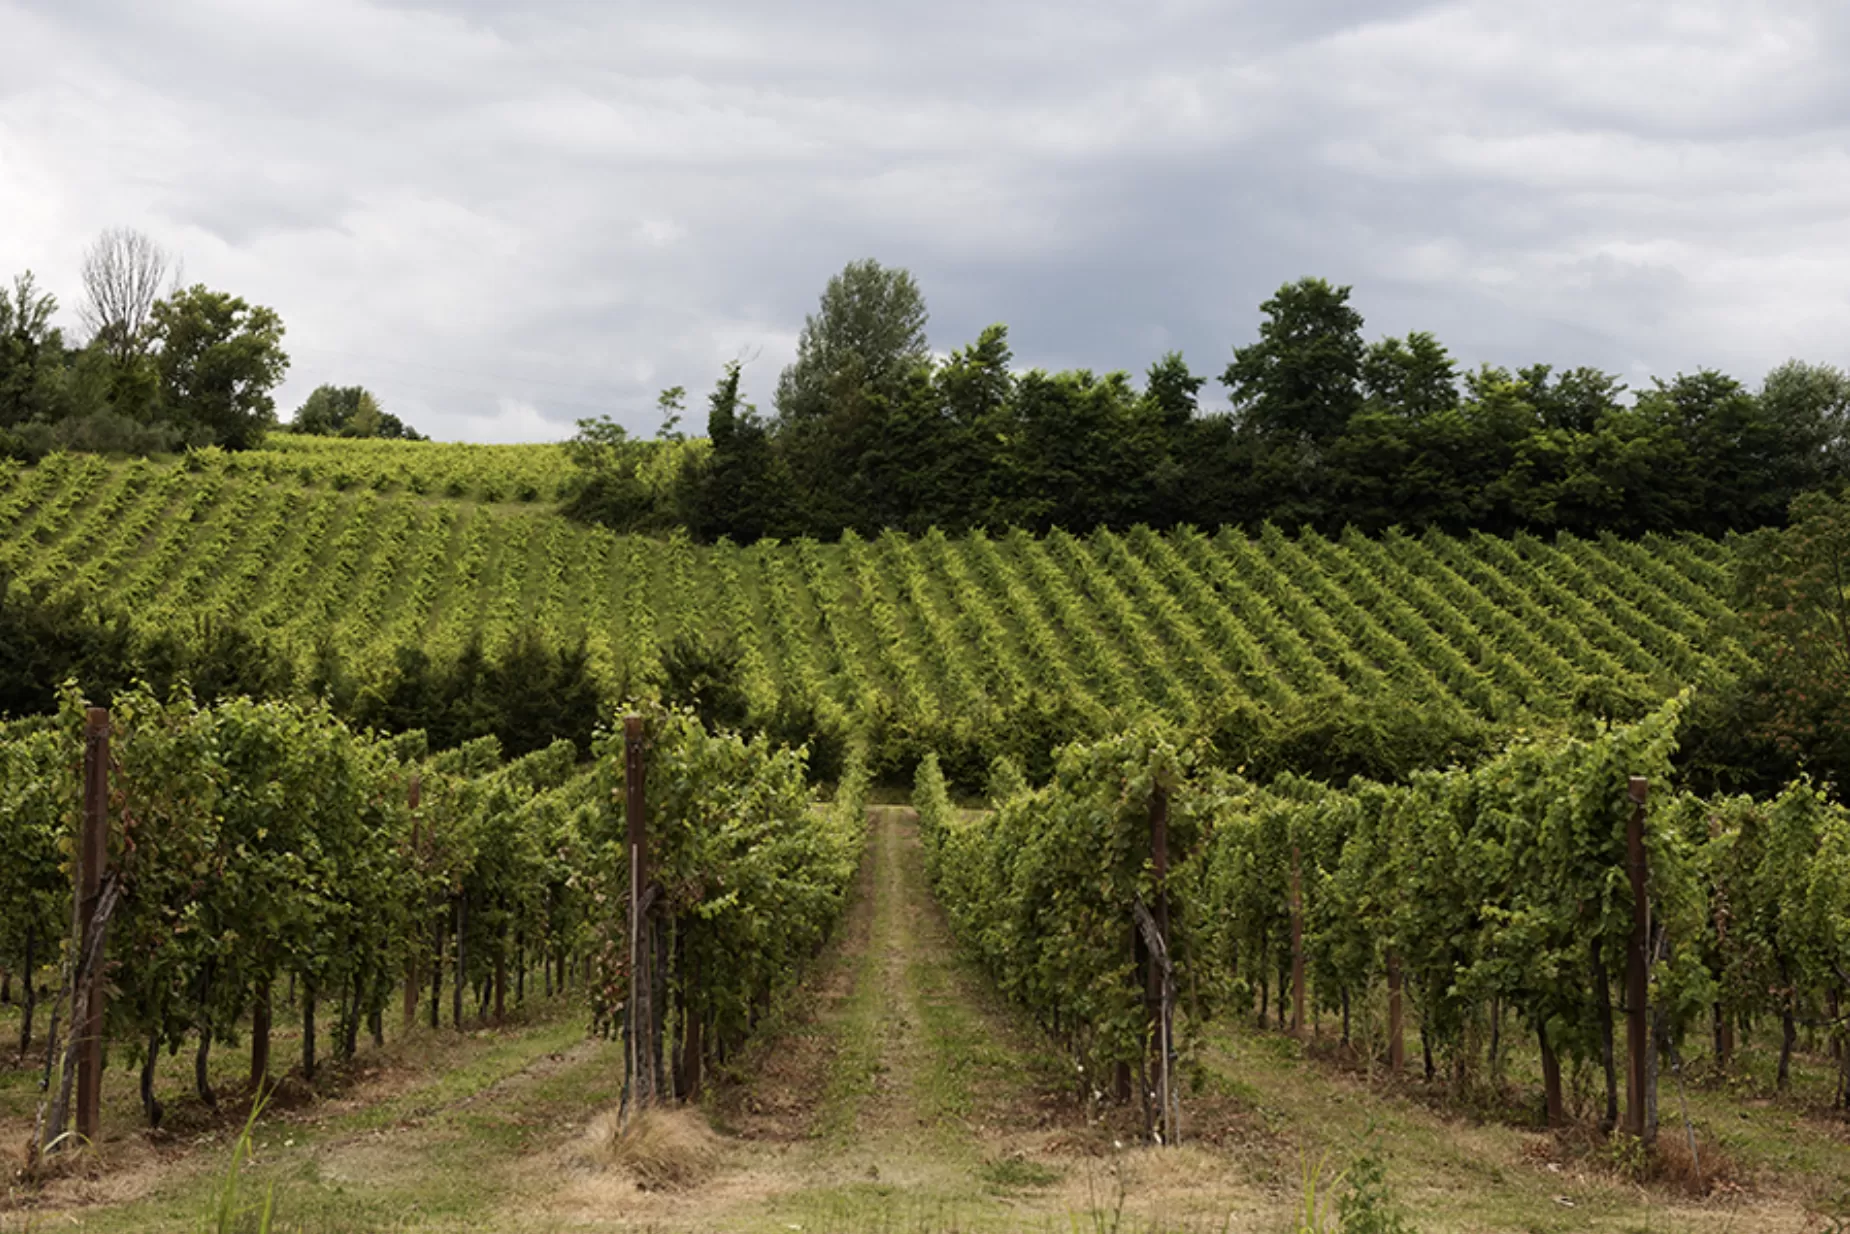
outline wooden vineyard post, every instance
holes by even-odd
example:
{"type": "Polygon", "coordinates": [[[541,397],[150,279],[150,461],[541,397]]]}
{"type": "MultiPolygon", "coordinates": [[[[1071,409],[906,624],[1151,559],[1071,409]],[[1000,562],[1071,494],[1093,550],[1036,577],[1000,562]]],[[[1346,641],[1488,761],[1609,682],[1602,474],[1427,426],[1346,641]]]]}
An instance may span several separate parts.
{"type": "Polygon", "coordinates": [[[95,953],[98,959],[84,975],[84,988],[78,995],[82,1003],[81,1021],[74,1019],[72,1030],[82,1042],[77,1056],[76,1110],[75,1125],[78,1136],[93,1143],[100,1135],[100,1102],[104,1001],[100,945],[92,941],[93,932],[103,927],[97,922],[98,897],[107,860],[108,774],[110,755],[109,713],[106,709],[91,708],[87,710],[84,770],[84,799],[77,879],[81,921],[79,956],[95,953]]]}
{"type": "Polygon", "coordinates": [[[452,893],[454,941],[452,983],[452,1028],[458,1030],[462,1029],[467,978],[465,941],[467,897],[459,880],[452,893]]]}
{"type": "Polygon", "coordinates": [[[1546,1022],[1537,1027],[1544,1086],[1544,1122],[1548,1128],[1557,1128],[1566,1125],[1566,1118],[1559,1058],[1548,1037],[1546,1022]]]}
{"type": "Polygon", "coordinates": [[[1402,976],[1398,952],[1389,947],[1386,956],[1388,995],[1388,1054],[1390,1074],[1398,1077],[1403,1070],[1405,1049],[1402,1016],[1402,976]]]}
{"type": "Polygon", "coordinates": [[[1155,1121],[1163,1143],[1173,1145],[1179,1141],[1178,1097],[1172,1075],[1175,982],[1169,950],[1170,928],[1166,883],[1169,866],[1168,839],[1168,793],[1160,782],[1153,790],[1150,818],[1153,883],[1153,907],[1149,923],[1151,937],[1145,941],[1149,960],[1146,976],[1146,1000],[1152,1024],[1156,1056],[1155,1076],[1158,1111],[1155,1121]]]}
{"type": "MultiPolygon", "coordinates": [[[[682,1005],[684,1019],[682,1049],[682,1098],[690,1100],[698,1096],[703,1079],[702,1070],[702,1055],[703,1043],[702,1020],[697,1010],[684,995],[682,1005]]],[[[690,990],[697,987],[697,972],[690,964],[683,972],[684,989],[690,990]]]]}
{"type": "Polygon", "coordinates": [[[644,729],[643,717],[632,715],[625,717],[625,774],[630,883],[628,904],[629,974],[627,1020],[628,1110],[633,1113],[654,1103],[657,1062],[654,1056],[654,1017],[651,1005],[653,948],[644,896],[647,885],[647,856],[644,729]]]}
{"type": "Polygon", "coordinates": [[[1647,1118],[1650,1036],[1648,1012],[1648,973],[1649,905],[1647,897],[1647,863],[1644,842],[1645,809],[1649,785],[1644,777],[1630,777],[1629,797],[1634,806],[1627,828],[1627,864],[1633,900],[1633,922],[1626,955],[1627,1048],[1627,1090],[1626,1131],[1646,1142],[1654,1138],[1655,1129],[1647,1118]]]}
{"type": "Polygon", "coordinates": [[[1305,1014],[1305,967],[1303,949],[1303,922],[1300,848],[1294,844],[1291,851],[1291,890],[1290,911],[1291,935],[1291,976],[1293,991],[1291,1034],[1295,1037],[1303,1037],[1305,1014]]]}
{"type": "MultiPolygon", "coordinates": [[[[407,961],[403,999],[403,1028],[408,1033],[415,1023],[422,984],[421,966],[415,948],[407,961]]],[[[410,776],[407,798],[411,819],[411,859],[414,864],[421,866],[420,810],[421,806],[421,774],[414,772],[410,776]]]]}
{"type": "MultiPolygon", "coordinates": [[[[1718,996],[1712,1008],[1715,1064],[1719,1070],[1726,1072],[1731,1064],[1734,1043],[1732,1019],[1729,1008],[1722,1002],[1719,989],[1718,996]]],[[[1728,931],[1731,919],[1726,884],[1718,882],[1713,889],[1713,922],[1717,949],[1725,956],[1729,949],[1728,931]]],[[[1709,834],[1712,840],[1719,835],[1721,829],[1720,818],[1710,815],[1709,834]]]]}

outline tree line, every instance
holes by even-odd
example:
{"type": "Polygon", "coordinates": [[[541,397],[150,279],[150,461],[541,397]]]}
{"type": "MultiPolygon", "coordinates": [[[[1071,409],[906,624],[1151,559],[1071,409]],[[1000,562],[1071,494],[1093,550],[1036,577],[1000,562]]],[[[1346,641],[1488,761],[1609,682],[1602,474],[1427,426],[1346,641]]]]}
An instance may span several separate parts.
{"type": "MultiPolygon", "coordinates": [[[[728,364],[707,403],[710,452],[693,460],[665,492],[641,482],[649,453],[607,419],[581,422],[579,495],[567,507],[580,518],[635,530],[681,524],[703,538],[836,537],[843,531],[999,528],[1262,525],[1376,532],[1386,528],[1636,534],[1683,530],[1713,535],[1782,523],[1795,495],[1840,484],[1850,473],[1850,376],[1833,367],[1793,361],[1774,369],[1756,390],[1714,369],[1679,375],[1636,392],[1598,368],[1462,366],[1430,332],[1368,341],[1349,288],[1310,277],[1285,285],[1264,302],[1258,339],[1236,348],[1219,377],[1231,408],[1204,407],[1206,379],[1174,351],[1152,364],[1140,384],[1125,372],[1019,370],[1002,324],[944,356],[929,348],[925,299],[909,272],[856,261],[830,280],[776,386],[774,409],[765,415],[740,397],[740,364],[728,364]]],[[[670,425],[679,421],[683,391],[663,394],[670,425]]]]}
{"type": "MultiPolygon", "coordinates": [[[[291,363],[282,346],[284,325],[276,310],[200,284],[184,285],[179,262],[142,233],[117,228],[103,233],[88,250],[81,265],[82,294],[76,308],[83,342],[70,338],[56,322],[59,303],[27,270],[0,292],[0,456],[32,461],[57,450],[146,455],[207,446],[254,448],[277,423],[273,392],[291,363]]],[[[289,428],[312,434],[420,439],[417,434],[361,387],[322,386],[308,396],[289,428]]]]}

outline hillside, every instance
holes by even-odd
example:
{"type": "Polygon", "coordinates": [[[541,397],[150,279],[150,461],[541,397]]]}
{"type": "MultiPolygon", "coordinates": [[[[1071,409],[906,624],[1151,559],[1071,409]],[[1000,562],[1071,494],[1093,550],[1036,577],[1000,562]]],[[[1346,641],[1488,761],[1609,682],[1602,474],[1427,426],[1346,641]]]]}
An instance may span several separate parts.
{"type": "Polygon", "coordinates": [[[1559,717],[1595,699],[1654,700],[1744,661],[1727,628],[1728,548],[1698,537],[1618,539],[1283,535],[1149,531],[908,537],[707,547],[584,529],[551,512],[565,465],[556,447],[489,447],[288,441],[278,449],[160,463],[57,455],[35,468],[0,470],[0,565],[18,585],[90,597],[156,627],[187,627],[205,615],[255,626],[301,657],[327,635],[357,664],[379,668],[403,644],[450,652],[478,634],[491,650],[528,622],[561,639],[584,634],[608,693],[629,694],[657,679],[663,649],[684,632],[736,639],[747,693],[757,713],[793,702],[848,716],[875,714],[915,732],[996,721],[1030,704],[1063,725],[1100,729],[1112,718],[1154,709],[1186,721],[1361,702],[1469,724],[1559,717]]]}

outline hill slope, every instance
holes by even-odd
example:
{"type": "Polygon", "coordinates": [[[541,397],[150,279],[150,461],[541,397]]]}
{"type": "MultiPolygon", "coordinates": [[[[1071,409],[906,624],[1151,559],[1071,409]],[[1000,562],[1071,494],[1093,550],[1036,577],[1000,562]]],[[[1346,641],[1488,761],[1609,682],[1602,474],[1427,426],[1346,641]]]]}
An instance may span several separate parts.
{"type": "MultiPolygon", "coordinates": [[[[20,584],[93,597],[155,626],[188,626],[204,614],[253,625],[302,655],[326,635],[361,666],[383,667],[395,647],[414,643],[441,654],[479,635],[492,649],[525,623],[562,638],[584,634],[611,693],[637,691],[658,676],[663,647],[695,630],[736,639],[747,693],[760,713],[792,700],[842,715],[877,715],[919,734],[1006,717],[1029,705],[1085,728],[1152,708],[1184,721],[1359,703],[1496,726],[1565,715],[1590,698],[1655,699],[1744,661],[1727,625],[1728,549],[1705,539],[1602,540],[1344,536],[1176,532],[1007,534],[704,547],[580,528],[541,505],[443,498],[440,479],[401,482],[402,463],[380,464],[360,446],[342,463],[336,446],[305,470],[300,453],[263,451],[169,463],[55,456],[36,468],[0,470],[0,566],[20,584]]],[[[535,448],[505,480],[492,478],[493,460],[465,461],[459,447],[429,447],[433,478],[445,467],[474,468],[471,492],[507,493],[559,471],[558,456],[535,448]]]]}

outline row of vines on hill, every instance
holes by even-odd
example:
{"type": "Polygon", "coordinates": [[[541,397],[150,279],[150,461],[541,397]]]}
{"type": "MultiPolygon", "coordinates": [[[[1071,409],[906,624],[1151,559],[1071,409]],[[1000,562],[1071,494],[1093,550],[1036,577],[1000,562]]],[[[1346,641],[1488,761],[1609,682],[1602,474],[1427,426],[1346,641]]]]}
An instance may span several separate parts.
{"type": "MultiPolygon", "coordinates": [[[[1129,937],[1133,903],[1151,900],[1150,806],[1160,785],[1168,798],[1170,953],[1191,1032],[1217,1013],[1275,1014],[1281,1028],[1293,990],[1294,924],[1310,1010],[1339,1017],[1343,1043],[1372,1056],[1391,1056],[1379,1012],[1389,988],[1401,987],[1417,1022],[1426,1073],[1460,1085],[1499,1079],[1514,1022],[1543,1061],[1548,1116],[1563,1117],[1562,1069],[1604,1081],[1604,1123],[1617,1119],[1614,1013],[1633,916],[1625,849],[1631,775],[1653,784],[1645,834],[1649,873],[1652,1038],[1673,1064],[1696,1032],[1712,1034],[1714,1058],[1725,1067],[1739,1027],[1778,1025],[1782,1086],[1801,1027],[1819,1030],[1850,1060],[1850,814],[1803,781],[1770,800],[1703,800],[1671,790],[1670,765],[1683,699],[1638,722],[1567,739],[1518,741],[1473,768],[1419,774],[1394,787],[1357,779],[1341,789],[1287,775],[1264,786],[1204,765],[1197,749],[1156,723],[1063,751],[1047,785],[1030,789],[1012,764],[998,765],[993,814],[954,810],[935,758],[920,765],[916,794],[930,872],[958,932],[1006,991],[1071,1049],[1089,1076],[1147,1056],[1149,1024],[1129,937]]],[[[1850,1101],[1850,1071],[1844,1074],[1838,1101],[1850,1101]]]]}
{"type": "MultiPolygon", "coordinates": [[[[292,481],[276,460],[349,458],[347,449],[294,441],[273,457],[202,455],[174,465],[54,455],[35,467],[0,466],[0,573],[57,596],[85,596],[182,635],[205,619],[251,624],[305,665],[326,644],[373,676],[391,676],[398,648],[456,655],[476,637],[493,654],[531,628],[563,646],[584,641],[611,696],[641,694],[664,682],[670,647],[687,634],[731,644],[752,722],[799,713],[868,733],[877,775],[937,750],[952,780],[974,788],[993,754],[1006,750],[1046,773],[1052,746],[1155,711],[1209,733],[1233,763],[1396,778],[1406,769],[1476,754],[1529,719],[1586,714],[1635,718],[1679,690],[1747,665],[1729,624],[1726,569],[1716,545],[1685,538],[1641,541],[1343,534],[1156,531],[858,538],[706,548],[580,528],[547,513],[292,481]]],[[[444,458],[457,447],[395,444],[393,456],[444,458]]]]}
{"type": "MultiPolygon", "coordinates": [[[[162,1050],[195,1049],[199,1093],[209,1103],[208,1051],[249,1038],[253,1084],[268,1073],[272,1004],[292,992],[303,1019],[301,1071],[312,1076],[323,1037],[338,1057],[352,1056],[364,1031],[379,1039],[394,993],[403,992],[403,1016],[449,1013],[456,1023],[502,1010],[511,977],[517,996],[536,967],[548,988],[586,981],[592,1011],[603,1022],[631,995],[624,960],[629,888],[623,737],[602,734],[586,767],[568,742],[504,763],[492,738],[428,757],[420,733],[385,741],[352,731],[322,708],[236,699],[208,707],[136,691],[118,699],[112,713],[109,850],[122,890],[107,941],[108,1041],[142,1062],[142,1096],[149,1121],[160,1119],[152,1064],[162,1050]]],[[[676,1032],[713,1058],[735,1049],[772,992],[814,951],[836,917],[864,840],[864,765],[854,760],[831,809],[813,808],[803,753],[709,732],[690,714],[665,710],[649,718],[646,762],[656,919],[667,922],[679,957],[666,971],[676,1032]]],[[[65,954],[72,913],[70,856],[80,802],[83,709],[72,696],[58,715],[0,726],[0,970],[20,975],[26,1001],[21,1053],[31,1046],[36,980],[65,954]]]]}

